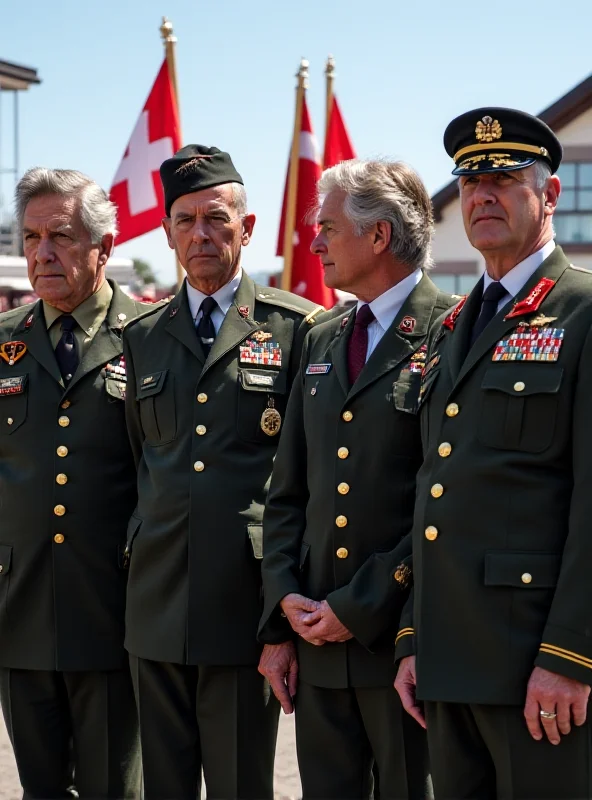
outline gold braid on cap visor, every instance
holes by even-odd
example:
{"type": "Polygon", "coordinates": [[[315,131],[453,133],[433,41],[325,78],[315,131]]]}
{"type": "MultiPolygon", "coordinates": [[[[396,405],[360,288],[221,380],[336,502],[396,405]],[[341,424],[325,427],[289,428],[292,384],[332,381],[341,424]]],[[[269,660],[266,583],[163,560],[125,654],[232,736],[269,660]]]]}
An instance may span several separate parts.
{"type": "Polygon", "coordinates": [[[483,143],[466,146],[455,153],[453,159],[455,162],[465,154],[475,152],[482,152],[488,150],[498,150],[507,149],[526,152],[549,158],[549,151],[544,147],[540,147],[521,143],[497,141],[494,143],[483,143]]]}

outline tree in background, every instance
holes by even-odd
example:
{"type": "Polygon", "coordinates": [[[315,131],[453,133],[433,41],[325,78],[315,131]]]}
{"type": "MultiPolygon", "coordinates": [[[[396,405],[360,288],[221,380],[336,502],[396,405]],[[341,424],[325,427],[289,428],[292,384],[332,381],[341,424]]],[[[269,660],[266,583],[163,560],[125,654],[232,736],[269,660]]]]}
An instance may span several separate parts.
{"type": "Polygon", "coordinates": [[[143,286],[152,285],[158,286],[159,282],[150,264],[142,259],[133,259],[133,268],[139,280],[143,286]]]}

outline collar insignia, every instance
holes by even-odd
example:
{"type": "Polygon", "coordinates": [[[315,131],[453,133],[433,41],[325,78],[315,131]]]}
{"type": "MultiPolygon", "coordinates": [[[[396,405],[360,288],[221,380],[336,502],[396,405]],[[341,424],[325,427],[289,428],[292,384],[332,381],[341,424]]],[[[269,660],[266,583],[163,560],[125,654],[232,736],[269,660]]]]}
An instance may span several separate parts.
{"type": "Polygon", "coordinates": [[[511,312],[504,317],[504,321],[510,319],[537,311],[545,298],[554,286],[556,282],[548,278],[542,278],[525,299],[515,304],[511,312]]]}
{"type": "Polygon", "coordinates": [[[442,324],[445,327],[452,331],[453,331],[458,317],[467,299],[466,294],[454,308],[450,314],[446,317],[442,324]]]}

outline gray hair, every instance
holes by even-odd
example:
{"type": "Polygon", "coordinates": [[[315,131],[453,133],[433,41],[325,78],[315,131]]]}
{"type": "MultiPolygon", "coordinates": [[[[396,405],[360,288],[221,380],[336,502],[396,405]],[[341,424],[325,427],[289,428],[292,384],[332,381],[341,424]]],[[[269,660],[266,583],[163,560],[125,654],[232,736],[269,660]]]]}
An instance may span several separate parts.
{"type": "Polygon", "coordinates": [[[99,244],[105,235],[110,234],[116,237],[118,231],[116,215],[117,209],[104,190],[90,178],[77,170],[53,169],[42,167],[36,167],[28,170],[18,182],[15,192],[16,211],[19,228],[22,232],[25,211],[28,203],[35,197],[55,194],[65,198],[70,197],[79,199],[80,214],[83,225],[89,233],[93,244],[99,244]]]}
{"type": "Polygon", "coordinates": [[[408,165],[402,161],[374,160],[349,160],[324,171],[318,185],[318,195],[325,195],[336,188],[346,193],[343,211],[354,227],[355,236],[360,236],[379,221],[388,221],[393,229],[388,249],[395,258],[413,270],[419,267],[427,270],[432,266],[431,243],[434,231],[433,212],[430,197],[419,175],[408,165]]]}
{"type": "Polygon", "coordinates": [[[233,203],[239,217],[246,216],[248,207],[247,198],[245,187],[241,184],[234,182],[232,184],[231,182],[233,203]]]}
{"type": "Polygon", "coordinates": [[[541,159],[537,159],[534,164],[535,186],[538,191],[544,189],[548,180],[552,174],[550,165],[541,159]]]}

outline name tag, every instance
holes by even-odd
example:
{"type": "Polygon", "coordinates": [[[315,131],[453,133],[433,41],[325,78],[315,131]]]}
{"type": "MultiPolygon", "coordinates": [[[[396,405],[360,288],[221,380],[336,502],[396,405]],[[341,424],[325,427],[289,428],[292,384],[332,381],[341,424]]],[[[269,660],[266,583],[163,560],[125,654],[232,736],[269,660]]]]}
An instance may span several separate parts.
{"type": "Polygon", "coordinates": [[[308,364],[306,370],[306,375],[326,374],[331,370],[332,364],[330,363],[321,363],[317,364],[308,364]]]}
{"type": "Polygon", "coordinates": [[[0,379],[0,396],[18,394],[23,393],[25,388],[27,376],[16,376],[14,377],[0,379]]]}
{"type": "Polygon", "coordinates": [[[270,375],[259,374],[254,372],[245,371],[245,375],[246,381],[249,385],[253,385],[268,386],[273,387],[274,383],[274,376],[270,375]]]}

